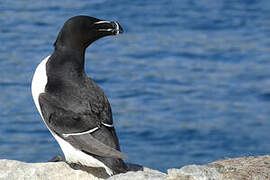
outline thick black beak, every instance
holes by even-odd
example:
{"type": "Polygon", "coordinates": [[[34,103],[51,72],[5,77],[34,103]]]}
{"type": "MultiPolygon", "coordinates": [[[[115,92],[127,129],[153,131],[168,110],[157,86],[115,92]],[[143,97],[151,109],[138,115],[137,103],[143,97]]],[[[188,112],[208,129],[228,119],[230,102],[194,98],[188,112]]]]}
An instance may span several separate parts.
{"type": "Polygon", "coordinates": [[[109,32],[113,34],[111,35],[116,35],[124,32],[123,31],[123,30],[119,23],[114,21],[99,21],[95,23],[93,23],[97,26],[97,30],[101,32],[109,32]]]}

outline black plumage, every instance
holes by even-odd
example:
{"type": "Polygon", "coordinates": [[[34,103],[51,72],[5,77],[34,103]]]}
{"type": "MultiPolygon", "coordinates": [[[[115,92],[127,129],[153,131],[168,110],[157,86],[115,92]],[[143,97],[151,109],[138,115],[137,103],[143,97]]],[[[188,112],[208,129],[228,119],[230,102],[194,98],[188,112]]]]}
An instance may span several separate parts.
{"type": "Polygon", "coordinates": [[[86,16],[78,16],[70,19],[66,22],[60,32],[54,45],[55,50],[48,60],[46,64],[47,82],[45,92],[39,95],[39,103],[43,118],[49,129],[54,133],[77,149],[98,159],[111,169],[115,173],[127,172],[127,167],[123,160],[126,156],[120,152],[120,148],[117,135],[113,126],[113,121],[111,109],[108,99],[102,90],[91,78],[87,77],[84,69],[85,53],[86,48],[94,41],[105,36],[118,34],[122,32],[122,28],[118,23],[112,22],[102,21],[98,19],[86,16]],[[80,133],[88,131],[95,128],[99,128],[91,133],[76,135],[67,135],[69,134],[80,133]]]}

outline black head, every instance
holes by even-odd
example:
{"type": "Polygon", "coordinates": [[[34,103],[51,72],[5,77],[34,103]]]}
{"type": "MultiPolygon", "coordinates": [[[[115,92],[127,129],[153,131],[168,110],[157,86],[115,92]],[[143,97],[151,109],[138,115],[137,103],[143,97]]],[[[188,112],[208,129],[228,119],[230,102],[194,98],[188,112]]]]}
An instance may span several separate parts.
{"type": "Polygon", "coordinates": [[[58,35],[56,42],[54,44],[56,49],[60,47],[64,47],[81,50],[87,48],[90,44],[96,40],[105,36],[111,35],[115,35],[119,34],[123,32],[122,28],[119,23],[110,21],[106,21],[91,17],[87,16],[75,16],[66,21],[58,35]]]}

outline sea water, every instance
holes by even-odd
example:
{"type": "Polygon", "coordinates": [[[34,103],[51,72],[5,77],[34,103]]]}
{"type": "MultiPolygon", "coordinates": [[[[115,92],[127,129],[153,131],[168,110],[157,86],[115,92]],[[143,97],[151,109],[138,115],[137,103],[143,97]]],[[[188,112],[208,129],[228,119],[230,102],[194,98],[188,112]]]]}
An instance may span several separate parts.
{"type": "Polygon", "coordinates": [[[69,18],[76,15],[89,15],[105,20],[117,20],[124,29],[124,34],[100,39],[88,48],[86,54],[86,71],[105,92],[111,104],[115,124],[122,150],[128,157],[127,162],[139,164],[166,172],[167,168],[178,167],[190,164],[201,164],[225,158],[244,156],[270,154],[269,134],[270,120],[270,0],[222,0],[218,1],[204,0],[198,1],[192,0],[118,1],[101,0],[79,1],[66,0],[52,1],[31,0],[25,1],[15,0],[11,1],[1,0],[0,6],[0,158],[19,160],[29,162],[46,162],[54,156],[62,153],[58,145],[43,123],[33,102],[30,89],[32,76],[39,62],[53,52],[53,44],[62,25],[69,18]]]}

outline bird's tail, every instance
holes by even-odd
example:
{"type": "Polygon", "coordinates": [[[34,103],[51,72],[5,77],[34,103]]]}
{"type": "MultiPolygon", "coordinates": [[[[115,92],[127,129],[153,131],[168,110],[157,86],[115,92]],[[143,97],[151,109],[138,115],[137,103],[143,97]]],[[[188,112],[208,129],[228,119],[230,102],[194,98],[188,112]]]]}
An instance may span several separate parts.
{"type": "Polygon", "coordinates": [[[124,173],[128,171],[128,167],[125,162],[121,159],[117,159],[113,158],[102,157],[94,155],[96,159],[100,160],[102,162],[110,169],[111,169],[114,175],[117,174],[124,173]]]}

